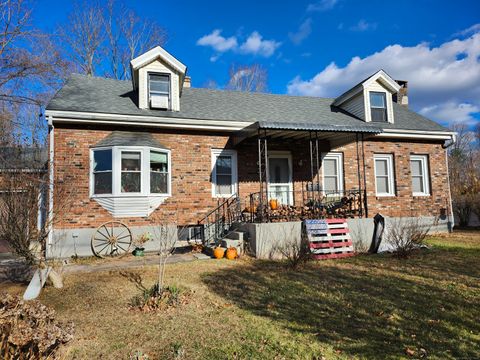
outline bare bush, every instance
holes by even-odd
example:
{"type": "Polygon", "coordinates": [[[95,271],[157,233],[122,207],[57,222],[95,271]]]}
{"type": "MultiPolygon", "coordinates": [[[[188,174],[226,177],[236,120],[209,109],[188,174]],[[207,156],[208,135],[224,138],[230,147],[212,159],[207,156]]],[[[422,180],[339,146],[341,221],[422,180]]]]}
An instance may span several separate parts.
{"type": "Polygon", "coordinates": [[[3,359],[40,359],[51,358],[58,349],[60,345],[69,342],[73,337],[73,323],[62,324],[54,320],[55,314],[54,310],[44,305],[37,301],[24,301],[17,296],[13,296],[9,294],[2,294],[0,297],[0,357],[3,359]]]}
{"type": "Polygon", "coordinates": [[[411,218],[407,219],[393,219],[389,222],[384,235],[386,243],[387,243],[393,247],[393,251],[396,256],[400,258],[406,258],[415,250],[419,248],[424,244],[431,227],[431,225],[422,224],[419,218],[411,218]]]}
{"type": "Polygon", "coordinates": [[[459,225],[462,227],[468,226],[472,212],[473,212],[475,204],[474,203],[474,196],[471,194],[456,194],[452,202],[453,210],[459,221],[459,225]]]}
{"type": "Polygon", "coordinates": [[[301,265],[308,261],[311,257],[307,235],[302,233],[301,239],[299,239],[293,236],[286,236],[281,243],[274,246],[274,251],[279,254],[285,259],[287,264],[287,268],[294,270],[298,269],[300,265],[301,265]]]}

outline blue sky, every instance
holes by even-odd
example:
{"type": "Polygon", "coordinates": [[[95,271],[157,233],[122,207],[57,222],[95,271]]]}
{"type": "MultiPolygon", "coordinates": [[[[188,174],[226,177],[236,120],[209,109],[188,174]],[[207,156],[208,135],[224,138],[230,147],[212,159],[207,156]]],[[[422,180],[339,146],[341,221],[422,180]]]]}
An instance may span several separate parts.
{"type": "MultiPolygon", "coordinates": [[[[376,1],[333,0],[287,1],[155,1],[127,1],[126,5],[143,17],[154,19],[167,30],[168,38],[165,48],[187,66],[194,86],[201,87],[210,79],[221,85],[227,82],[229,68],[232,63],[239,64],[261,63],[269,70],[268,89],[274,93],[319,96],[336,96],[366,76],[383,67],[392,77],[409,81],[410,104],[413,109],[444,124],[466,120],[470,125],[480,121],[480,1],[473,0],[437,1],[376,1]]],[[[50,32],[60,23],[65,22],[71,7],[71,2],[56,0],[37,0],[34,16],[35,25],[50,32]]]]}

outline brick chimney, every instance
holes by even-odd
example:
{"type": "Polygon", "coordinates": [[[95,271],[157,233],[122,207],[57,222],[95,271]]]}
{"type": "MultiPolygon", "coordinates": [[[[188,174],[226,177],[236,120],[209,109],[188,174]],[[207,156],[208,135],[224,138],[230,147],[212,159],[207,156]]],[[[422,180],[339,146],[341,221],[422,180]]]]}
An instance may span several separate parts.
{"type": "Polygon", "coordinates": [[[183,86],[185,88],[190,88],[191,86],[191,77],[189,76],[185,76],[183,86]]]}
{"type": "Polygon", "coordinates": [[[408,108],[408,81],[400,80],[395,80],[401,87],[397,93],[393,95],[393,100],[399,104],[404,106],[408,108]]]}

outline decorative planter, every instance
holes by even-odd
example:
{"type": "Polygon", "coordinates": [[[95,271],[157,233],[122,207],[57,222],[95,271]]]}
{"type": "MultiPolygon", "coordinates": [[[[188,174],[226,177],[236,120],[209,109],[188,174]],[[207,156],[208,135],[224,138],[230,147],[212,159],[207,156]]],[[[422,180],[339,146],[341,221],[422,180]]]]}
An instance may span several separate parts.
{"type": "Polygon", "coordinates": [[[142,247],[143,248],[138,248],[138,247],[131,253],[135,256],[144,256],[144,250],[146,250],[142,247]]]}

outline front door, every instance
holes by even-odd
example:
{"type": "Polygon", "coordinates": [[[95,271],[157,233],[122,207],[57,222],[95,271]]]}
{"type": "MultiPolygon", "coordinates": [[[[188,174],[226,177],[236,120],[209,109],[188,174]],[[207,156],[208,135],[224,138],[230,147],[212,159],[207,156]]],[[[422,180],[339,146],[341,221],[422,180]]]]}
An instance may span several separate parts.
{"type": "Polygon", "coordinates": [[[268,194],[269,199],[275,199],[282,205],[293,205],[292,167],[291,154],[271,154],[268,158],[269,175],[268,194]]]}

